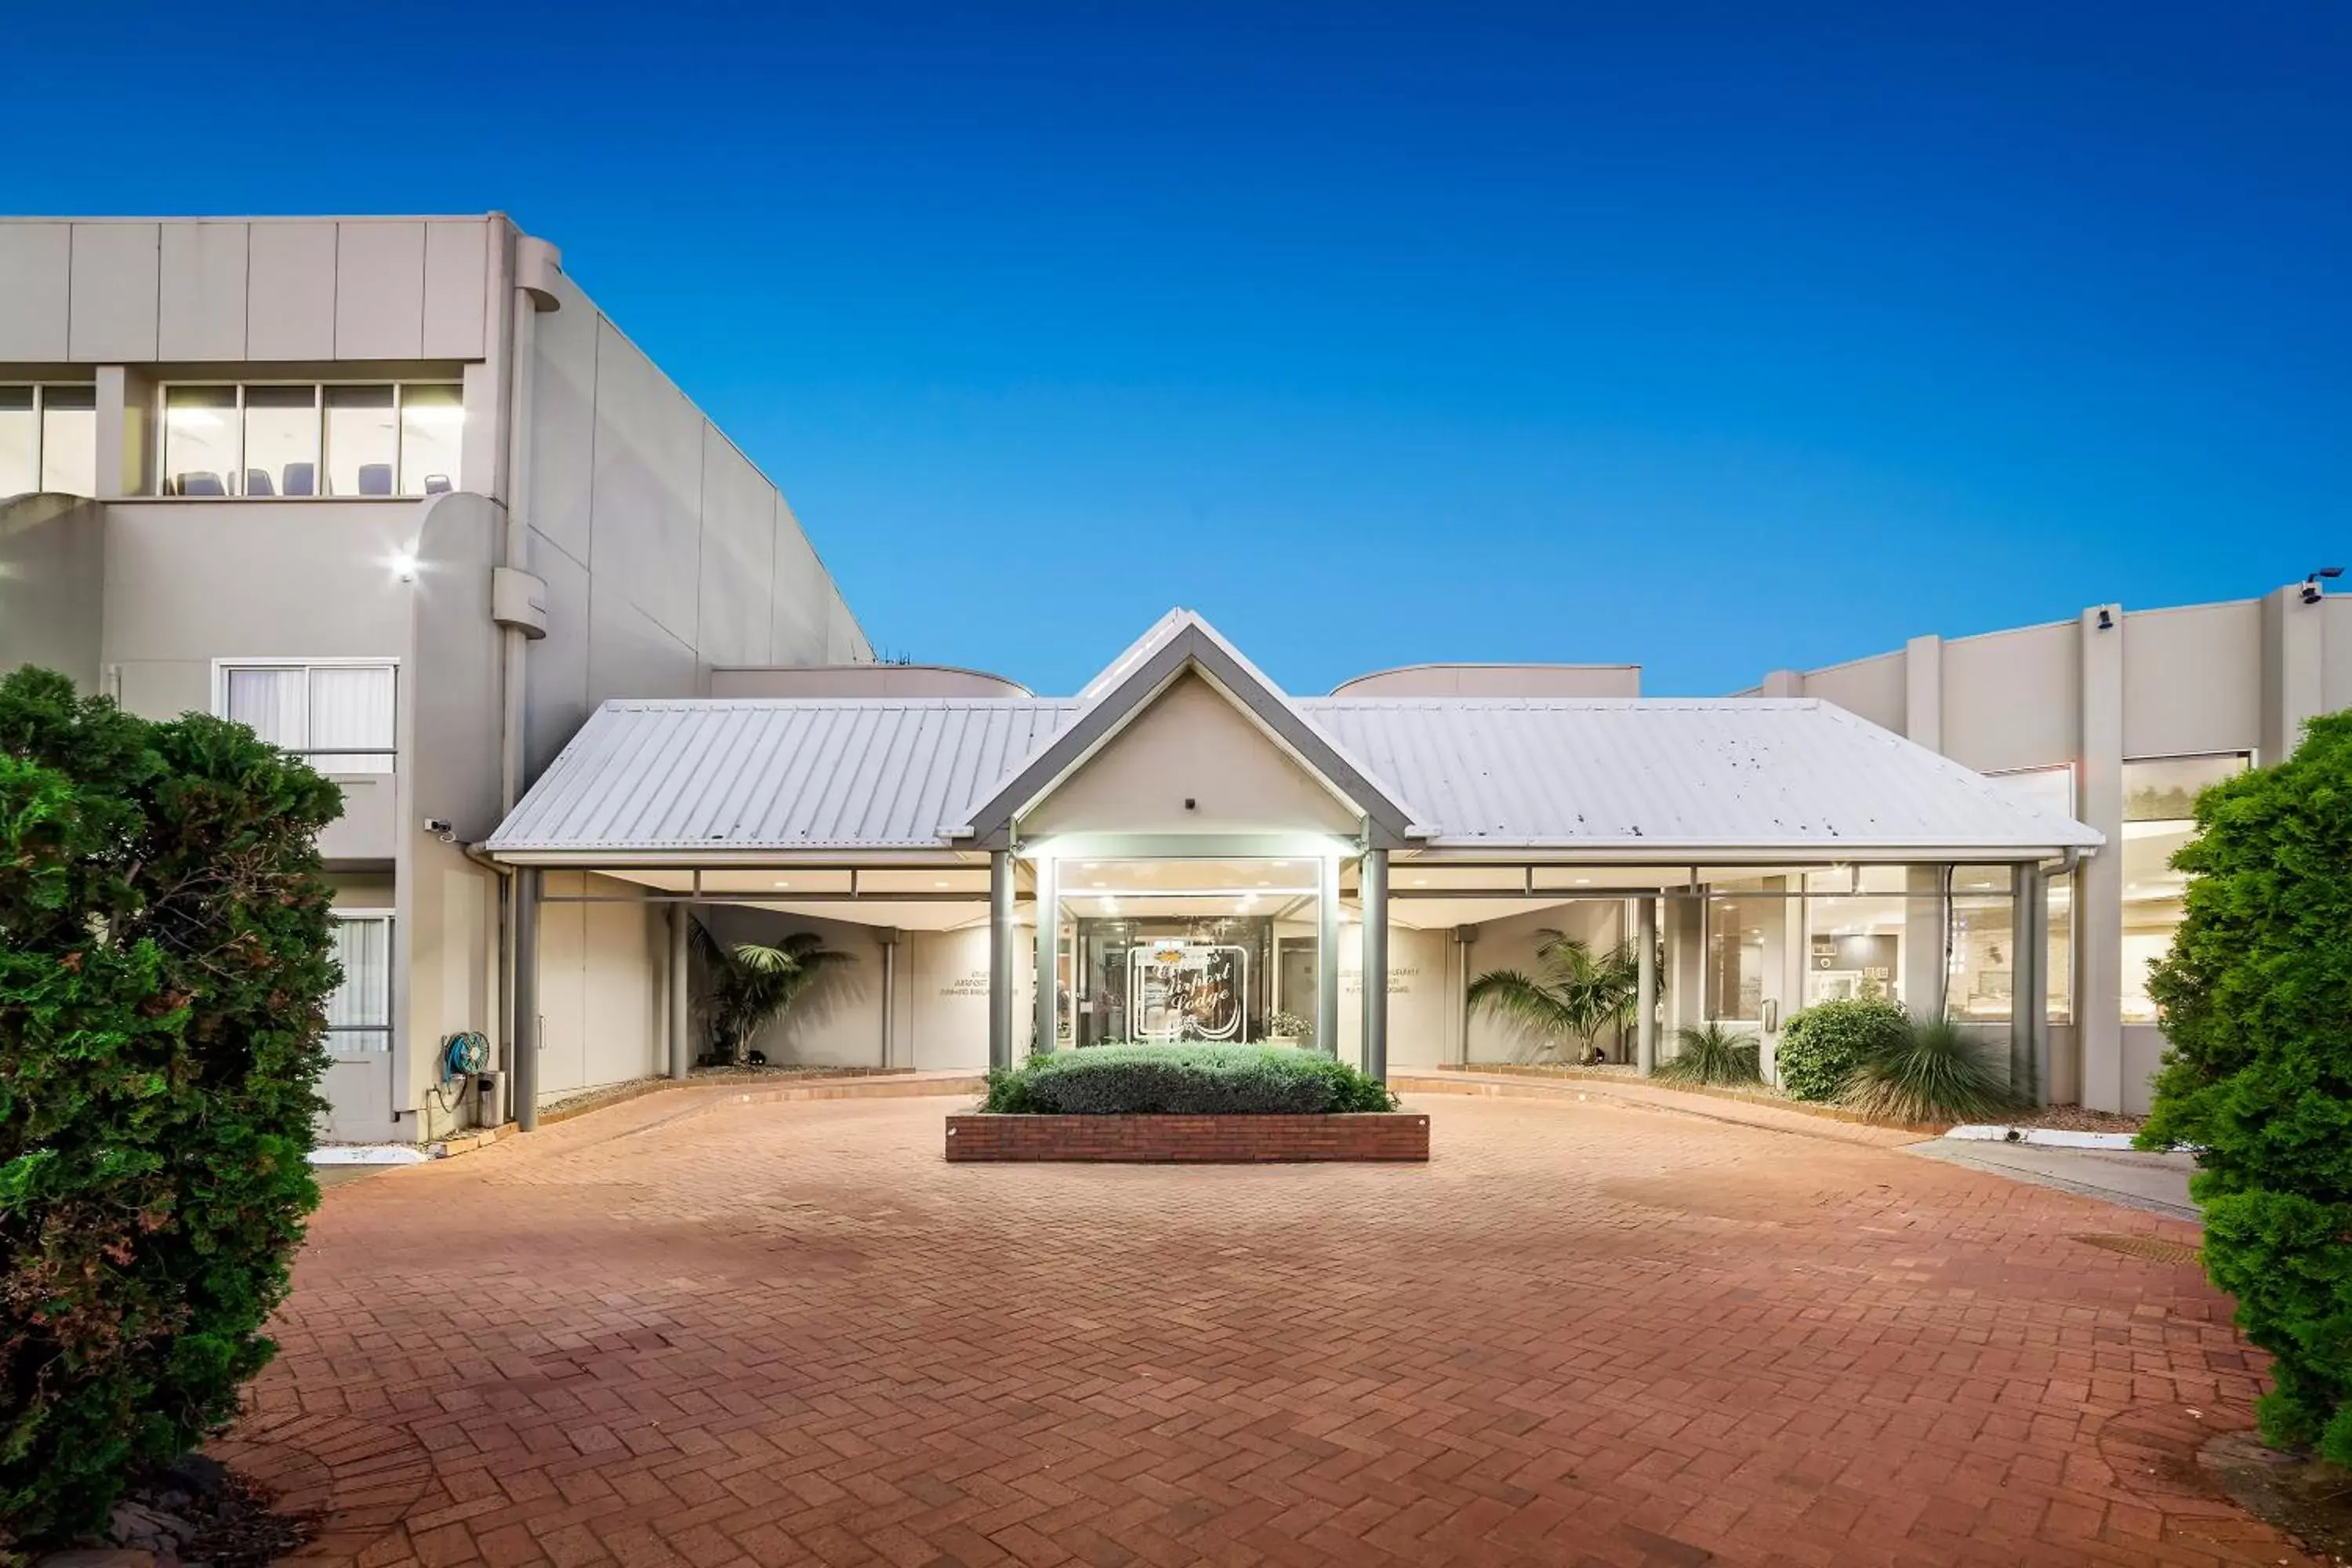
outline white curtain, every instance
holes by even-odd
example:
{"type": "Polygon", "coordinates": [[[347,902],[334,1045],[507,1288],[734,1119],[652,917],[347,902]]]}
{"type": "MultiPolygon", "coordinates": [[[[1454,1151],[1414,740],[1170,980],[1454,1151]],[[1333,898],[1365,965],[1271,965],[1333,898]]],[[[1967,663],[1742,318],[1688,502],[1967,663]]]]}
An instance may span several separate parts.
{"type": "Polygon", "coordinates": [[[321,666],[310,670],[309,747],[322,752],[364,752],[369,754],[321,755],[315,760],[323,773],[362,773],[391,772],[394,742],[394,672],[389,666],[321,666]]]}
{"type": "Polygon", "coordinates": [[[341,984],[328,1001],[329,1049],[337,1054],[390,1049],[390,1006],[391,921],[383,916],[339,919],[336,930],[336,956],[344,974],[341,984]]]}
{"type": "Polygon", "coordinates": [[[261,740],[288,750],[299,751],[307,747],[305,719],[306,699],[306,672],[299,668],[232,668],[227,675],[227,718],[251,727],[261,740]]]}

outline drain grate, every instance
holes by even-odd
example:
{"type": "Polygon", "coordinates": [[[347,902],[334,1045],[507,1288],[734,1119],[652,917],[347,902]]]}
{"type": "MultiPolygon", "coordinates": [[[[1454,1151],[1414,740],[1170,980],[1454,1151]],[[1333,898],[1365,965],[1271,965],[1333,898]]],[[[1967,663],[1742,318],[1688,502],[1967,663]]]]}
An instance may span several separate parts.
{"type": "Polygon", "coordinates": [[[2148,1236],[2113,1234],[2076,1235],[2070,1239],[2105,1250],[2153,1262],[2174,1263],[2195,1263],[2200,1257],[2199,1248],[2181,1243],[2148,1236]]]}

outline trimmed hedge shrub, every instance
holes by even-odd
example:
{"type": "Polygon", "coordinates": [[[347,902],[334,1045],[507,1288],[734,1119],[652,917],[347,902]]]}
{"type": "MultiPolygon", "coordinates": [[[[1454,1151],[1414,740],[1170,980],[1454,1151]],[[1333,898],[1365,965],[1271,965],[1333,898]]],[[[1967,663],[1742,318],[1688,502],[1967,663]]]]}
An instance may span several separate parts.
{"type": "Polygon", "coordinates": [[[1012,1114],[1313,1114],[1392,1110],[1398,1101],[1384,1086],[1357,1069],[1319,1053],[1278,1047],[1221,1045],[1108,1046],[1037,1056],[1017,1070],[992,1072],[983,1111],[1012,1114]]]}
{"type": "Polygon", "coordinates": [[[100,1525],[128,1474],[174,1458],[235,1415],[238,1389],[273,1352],[259,1330],[288,1288],[288,1265],[318,1194],[309,1169],[325,999],[338,978],[314,837],[341,808],[336,787],[237,725],[199,714],[157,724],[77,694],[64,676],[29,669],[0,680],[0,1552],[100,1525]]]}
{"type": "Polygon", "coordinates": [[[2195,807],[2200,833],[2172,860],[2188,877],[2184,917],[2147,985],[2169,1043],[2142,1147],[2190,1143],[2200,1151],[2190,1190],[2204,1211],[2203,1264],[2214,1283],[2238,1299],[2237,1323],[2273,1357],[2273,1387],[2255,1407],[2264,1438],[2282,1448],[2313,1447],[2336,1465],[2352,1467],[2352,713],[2313,720],[2298,749],[2281,765],[2232,778],[2203,792],[2195,807]]]}
{"type": "Polygon", "coordinates": [[[1835,1100],[1864,1058],[1900,1051],[1907,1038],[1911,1023],[1902,1006],[1884,998],[1821,1002],[1790,1016],[1776,1053],[1776,1068],[1781,1089],[1792,1098],[1806,1100],[1835,1100]]]}

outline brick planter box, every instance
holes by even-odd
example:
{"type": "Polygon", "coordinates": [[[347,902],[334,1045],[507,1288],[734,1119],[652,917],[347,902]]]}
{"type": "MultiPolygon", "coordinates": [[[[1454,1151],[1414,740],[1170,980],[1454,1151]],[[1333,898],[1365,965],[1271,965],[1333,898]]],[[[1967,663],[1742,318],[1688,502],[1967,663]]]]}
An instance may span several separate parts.
{"type": "Polygon", "coordinates": [[[946,1120],[945,1154],[950,1163],[1045,1162],[1219,1163],[1335,1162],[1425,1163],[1429,1157],[1429,1118],[1419,1112],[1307,1115],[1035,1115],[953,1114],[946,1120]]]}

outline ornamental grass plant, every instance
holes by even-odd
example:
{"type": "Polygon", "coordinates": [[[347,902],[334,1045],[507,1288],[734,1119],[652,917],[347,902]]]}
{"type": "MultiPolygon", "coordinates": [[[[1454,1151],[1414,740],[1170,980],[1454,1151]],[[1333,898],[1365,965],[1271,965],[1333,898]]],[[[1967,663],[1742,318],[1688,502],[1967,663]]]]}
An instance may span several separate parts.
{"type": "Polygon", "coordinates": [[[1654,1076],[1665,1081],[1704,1086],[1760,1085],[1759,1047],[1756,1037],[1730,1030],[1717,1022],[1700,1026],[1685,1026],[1675,1032],[1678,1048],[1675,1056],[1656,1065],[1654,1076]]]}
{"type": "Polygon", "coordinates": [[[1876,1120],[1916,1125],[1981,1121],[2021,1109],[2021,1100],[2008,1082],[2005,1062],[1996,1066],[1981,1044],[1948,1018],[1906,1019],[1901,1031],[1876,1043],[1856,1064],[1835,1098],[1840,1104],[1876,1120]]]}

